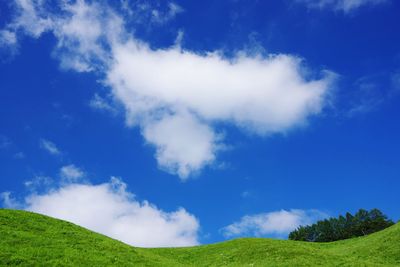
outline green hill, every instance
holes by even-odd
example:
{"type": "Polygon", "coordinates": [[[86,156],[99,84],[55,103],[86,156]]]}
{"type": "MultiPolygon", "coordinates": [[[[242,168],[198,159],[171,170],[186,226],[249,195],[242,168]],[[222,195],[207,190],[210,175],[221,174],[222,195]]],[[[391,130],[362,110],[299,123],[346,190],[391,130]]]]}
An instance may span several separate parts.
{"type": "Polygon", "coordinates": [[[310,243],[295,241],[278,240],[259,238],[245,238],[209,245],[184,248],[164,248],[152,249],[136,248],[64,221],[33,213],[22,211],[0,209],[0,266],[15,265],[45,265],[114,266],[310,266],[314,265],[327,266],[400,266],[400,223],[381,231],[364,237],[329,243],[310,243]]]}

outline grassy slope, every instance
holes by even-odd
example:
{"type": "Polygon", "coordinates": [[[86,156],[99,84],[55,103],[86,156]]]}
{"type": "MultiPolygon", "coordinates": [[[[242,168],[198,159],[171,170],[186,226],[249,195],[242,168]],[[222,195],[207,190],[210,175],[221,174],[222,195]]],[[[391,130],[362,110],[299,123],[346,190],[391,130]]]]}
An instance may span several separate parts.
{"type": "Polygon", "coordinates": [[[186,248],[173,248],[151,249],[135,248],[67,222],[28,212],[0,209],[0,265],[68,265],[103,266],[107,265],[126,266],[257,266],[305,266],[316,265],[333,266],[337,265],[348,266],[400,266],[400,223],[380,232],[365,237],[330,243],[312,243],[254,238],[238,239],[231,241],[210,245],[186,248]]]}

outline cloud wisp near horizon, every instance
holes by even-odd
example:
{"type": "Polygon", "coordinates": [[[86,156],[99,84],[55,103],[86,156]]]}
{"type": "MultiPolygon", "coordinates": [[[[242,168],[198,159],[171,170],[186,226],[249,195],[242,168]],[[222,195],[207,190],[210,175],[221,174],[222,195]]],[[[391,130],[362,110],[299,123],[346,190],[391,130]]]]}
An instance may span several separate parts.
{"type": "MultiPolygon", "coordinates": [[[[126,124],[131,127],[139,127],[145,142],[155,148],[155,157],[160,168],[185,180],[205,167],[217,161],[218,152],[223,151],[226,146],[223,133],[213,125],[233,125],[246,132],[262,136],[287,132],[296,127],[307,125],[308,117],[320,114],[326,105],[336,76],[333,72],[324,69],[312,71],[300,57],[288,54],[250,55],[245,51],[236,52],[232,57],[223,56],[223,51],[193,51],[184,49],[178,44],[169,47],[154,49],[146,42],[135,37],[133,32],[128,31],[125,26],[128,15],[118,13],[108,5],[79,0],[74,3],[66,2],[59,2],[60,13],[52,13],[42,1],[16,1],[16,13],[13,20],[2,30],[3,41],[16,49],[22,34],[37,38],[48,32],[52,33],[57,42],[53,53],[60,62],[61,68],[81,72],[92,72],[102,77],[102,84],[109,88],[113,99],[124,107],[125,111],[126,124]]],[[[98,98],[92,105],[113,112],[111,107],[101,105],[98,98]]]]}
{"type": "Polygon", "coordinates": [[[293,209],[289,210],[283,210],[243,216],[240,220],[222,228],[221,230],[222,234],[226,237],[251,236],[272,236],[285,238],[293,230],[302,225],[308,225],[320,220],[328,217],[327,213],[317,210],[308,210],[293,209]]]}

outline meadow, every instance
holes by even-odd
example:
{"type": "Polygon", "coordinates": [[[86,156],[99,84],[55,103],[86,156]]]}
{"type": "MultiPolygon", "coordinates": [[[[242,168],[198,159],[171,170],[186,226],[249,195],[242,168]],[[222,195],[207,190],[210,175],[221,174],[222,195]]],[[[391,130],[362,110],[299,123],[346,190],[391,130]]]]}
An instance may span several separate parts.
{"type": "Polygon", "coordinates": [[[25,211],[16,210],[0,209],[0,266],[47,266],[51,265],[64,266],[208,266],[374,266],[400,266],[400,223],[384,230],[362,237],[327,243],[318,243],[262,238],[242,238],[214,244],[180,248],[137,248],[83,228],[68,222],[25,211]]]}

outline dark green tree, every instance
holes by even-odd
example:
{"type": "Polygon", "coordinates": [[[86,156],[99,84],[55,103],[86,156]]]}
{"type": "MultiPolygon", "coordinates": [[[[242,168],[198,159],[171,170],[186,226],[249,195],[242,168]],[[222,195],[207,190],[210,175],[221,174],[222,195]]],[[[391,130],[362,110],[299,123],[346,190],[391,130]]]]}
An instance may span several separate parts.
{"type": "Polygon", "coordinates": [[[294,240],[314,242],[327,242],[351,238],[370,234],[374,232],[382,230],[394,224],[392,220],[388,219],[379,209],[373,209],[369,211],[362,209],[360,209],[353,215],[348,212],[344,216],[340,215],[338,218],[331,218],[319,221],[311,225],[301,226],[289,234],[289,239],[294,240]]]}

